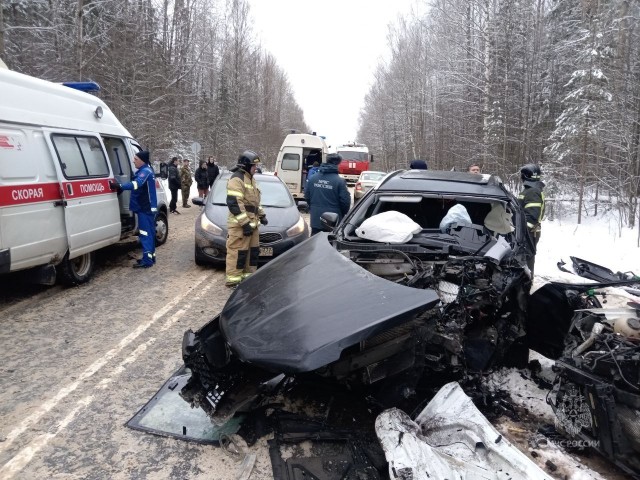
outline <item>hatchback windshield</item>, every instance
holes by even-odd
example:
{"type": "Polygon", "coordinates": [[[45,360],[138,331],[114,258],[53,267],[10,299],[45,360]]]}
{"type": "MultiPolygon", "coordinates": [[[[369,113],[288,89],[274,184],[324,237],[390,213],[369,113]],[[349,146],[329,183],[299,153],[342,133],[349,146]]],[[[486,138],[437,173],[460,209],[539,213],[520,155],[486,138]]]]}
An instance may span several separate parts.
{"type": "MultiPolygon", "coordinates": [[[[256,177],[259,189],[261,193],[261,205],[264,207],[274,207],[285,208],[293,205],[293,200],[286,187],[281,181],[261,181],[259,177],[256,177]]],[[[211,196],[212,196],[211,203],[218,205],[226,205],[226,197],[227,183],[230,176],[228,175],[221,178],[220,181],[215,182],[211,196]]]]}

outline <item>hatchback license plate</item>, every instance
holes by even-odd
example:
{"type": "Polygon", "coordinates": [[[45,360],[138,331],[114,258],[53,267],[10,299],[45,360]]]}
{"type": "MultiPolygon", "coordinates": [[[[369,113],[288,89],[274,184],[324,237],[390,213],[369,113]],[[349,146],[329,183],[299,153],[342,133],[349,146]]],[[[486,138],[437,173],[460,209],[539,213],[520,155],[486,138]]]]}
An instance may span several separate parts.
{"type": "Polygon", "coordinates": [[[273,256],[273,248],[271,247],[260,247],[259,254],[261,256],[268,257],[273,256]]]}

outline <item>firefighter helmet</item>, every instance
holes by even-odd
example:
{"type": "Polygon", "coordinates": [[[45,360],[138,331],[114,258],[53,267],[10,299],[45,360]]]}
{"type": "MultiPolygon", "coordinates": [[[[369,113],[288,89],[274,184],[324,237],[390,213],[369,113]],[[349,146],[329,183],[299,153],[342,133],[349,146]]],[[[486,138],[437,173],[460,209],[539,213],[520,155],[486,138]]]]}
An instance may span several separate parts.
{"type": "Polygon", "coordinates": [[[541,170],[539,166],[535,164],[528,164],[523,166],[520,170],[521,180],[524,182],[531,182],[540,181],[542,174],[541,170]]]}
{"type": "Polygon", "coordinates": [[[248,172],[252,166],[260,164],[260,158],[256,152],[249,150],[245,150],[239,157],[237,162],[237,166],[248,172]]]}

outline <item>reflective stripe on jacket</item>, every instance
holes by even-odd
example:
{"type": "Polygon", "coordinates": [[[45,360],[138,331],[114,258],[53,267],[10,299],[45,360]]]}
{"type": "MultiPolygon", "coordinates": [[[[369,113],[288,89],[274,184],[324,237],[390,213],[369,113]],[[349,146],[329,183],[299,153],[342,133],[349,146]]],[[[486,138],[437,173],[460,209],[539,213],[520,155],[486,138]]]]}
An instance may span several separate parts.
{"type": "Polygon", "coordinates": [[[544,194],[542,190],[542,185],[538,186],[533,186],[525,185],[524,189],[518,197],[518,202],[524,211],[527,223],[527,227],[531,230],[538,229],[541,222],[544,216],[545,204],[544,194]]]}
{"type": "Polygon", "coordinates": [[[132,190],[129,207],[130,211],[137,213],[151,213],[155,214],[157,211],[157,200],[155,178],[153,170],[147,163],[136,172],[132,181],[124,183],[120,186],[124,190],[132,190]]]}
{"type": "Polygon", "coordinates": [[[260,191],[255,180],[251,174],[241,169],[234,172],[228,181],[226,202],[229,209],[228,222],[228,227],[237,226],[242,226],[248,223],[254,228],[258,228],[259,218],[265,215],[260,204],[261,198],[260,191]]]}

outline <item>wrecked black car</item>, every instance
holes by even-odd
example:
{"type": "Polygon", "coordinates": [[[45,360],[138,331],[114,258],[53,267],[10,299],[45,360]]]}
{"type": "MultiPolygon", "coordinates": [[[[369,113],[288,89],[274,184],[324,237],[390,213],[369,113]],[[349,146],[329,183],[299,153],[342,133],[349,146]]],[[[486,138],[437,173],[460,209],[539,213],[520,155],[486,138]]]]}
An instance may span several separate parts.
{"type": "Polygon", "coordinates": [[[581,276],[594,282],[584,284],[553,282],[544,285],[532,294],[529,303],[527,333],[529,347],[556,362],[553,368],[556,375],[553,387],[546,399],[556,415],[555,426],[565,445],[578,449],[593,448],[634,478],[640,478],[640,302],[640,278],[632,272],[614,272],[604,267],[576,257],[571,257],[572,270],[567,269],[563,260],[557,264],[560,270],[581,276]],[[607,303],[607,287],[615,287],[628,293],[627,298],[638,298],[622,306],[603,308],[607,303]]]}
{"type": "Polygon", "coordinates": [[[183,393],[191,402],[205,408],[214,422],[221,422],[253,401],[267,382],[279,375],[324,378],[356,390],[361,388],[392,403],[398,398],[411,396],[416,383],[427,376],[443,376],[451,378],[511,362],[526,362],[525,319],[531,275],[526,262],[535,253],[522,212],[513,196],[495,176],[463,173],[413,170],[391,173],[356,205],[336,227],[330,213],[322,217],[334,231],[316,235],[265,266],[235,289],[221,313],[195,332],[188,330],[183,337],[183,359],[193,375],[183,393]],[[372,240],[381,226],[374,221],[387,215],[401,220],[412,229],[405,241],[372,240]]]}
{"type": "Polygon", "coordinates": [[[576,440],[580,446],[594,448],[629,473],[640,474],[640,320],[637,309],[589,309],[576,312],[569,333],[566,338],[566,347],[563,356],[557,361],[554,369],[558,375],[549,399],[557,418],[557,427],[568,436],[576,440]]]}

